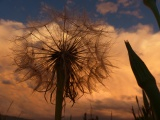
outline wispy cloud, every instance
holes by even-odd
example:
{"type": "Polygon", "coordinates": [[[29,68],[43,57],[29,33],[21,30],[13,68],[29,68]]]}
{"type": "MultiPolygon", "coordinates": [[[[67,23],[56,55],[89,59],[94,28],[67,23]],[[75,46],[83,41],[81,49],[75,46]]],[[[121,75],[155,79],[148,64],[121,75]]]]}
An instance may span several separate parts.
{"type": "Polygon", "coordinates": [[[102,2],[104,3],[97,4],[96,8],[97,6],[97,11],[102,14],[104,15],[105,14],[109,13],[113,13],[117,12],[118,9],[118,5],[112,2],[102,2]]]}
{"type": "Polygon", "coordinates": [[[73,0],[67,0],[67,4],[72,4],[73,2],[73,0]]]}
{"type": "Polygon", "coordinates": [[[96,5],[96,8],[97,12],[98,12],[103,15],[107,14],[108,13],[124,14],[127,15],[134,16],[140,19],[143,18],[143,17],[140,12],[141,11],[136,9],[139,7],[140,2],[134,1],[122,0],[118,0],[115,2],[110,1],[104,2],[106,1],[102,0],[96,5]],[[137,8],[132,11],[128,9],[130,9],[130,8],[131,6],[132,8],[134,7],[137,8]]]}
{"type": "Polygon", "coordinates": [[[135,2],[132,0],[117,0],[118,4],[121,4],[125,7],[127,7],[133,4],[135,2]]]}
{"type": "Polygon", "coordinates": [[[139,10],[134,11],[136,10],[132,11],[121,11],[118,13],[123,14],[134,16],[140,19],[144,17],[141,15],[139,10]]]}

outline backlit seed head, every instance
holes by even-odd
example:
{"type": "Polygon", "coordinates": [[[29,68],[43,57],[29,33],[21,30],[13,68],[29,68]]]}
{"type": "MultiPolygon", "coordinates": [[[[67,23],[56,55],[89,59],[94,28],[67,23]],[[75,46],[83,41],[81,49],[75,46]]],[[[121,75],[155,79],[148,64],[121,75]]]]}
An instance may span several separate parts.
{"type": "Polygon", "coordinates": [[[51,102],[54,94],[55,94],[57,81],[57,70],[60,68],[65,70],[65,75],[64,98],[69,97],[73,103],[79,97],[85,93],[90,93],[94,90],[96,90],[96,82],[103,84],[102,80],[108,78],[110,69],[112,66],[108,59],[108,50],[110,47],[110,42],[107,38],[108,33],[102,25],[96,23],[91,21],[84,13],[80,14],[76,14],[65,9],[65,10],[61,12],[48,8],[44,8],[49,14],[49,19],[42,22],[38,21],[29,23],[24,35],[15,40],[16,45],[14,51],[15,58],[15,62],[17,66],[16,72],[20,73],[21,79],[22,81],[31,80],[34,84],[34,90],[42,92],[49,93],[51,102]],[[106,37],[106,39],[103,38],[106,37]]]}

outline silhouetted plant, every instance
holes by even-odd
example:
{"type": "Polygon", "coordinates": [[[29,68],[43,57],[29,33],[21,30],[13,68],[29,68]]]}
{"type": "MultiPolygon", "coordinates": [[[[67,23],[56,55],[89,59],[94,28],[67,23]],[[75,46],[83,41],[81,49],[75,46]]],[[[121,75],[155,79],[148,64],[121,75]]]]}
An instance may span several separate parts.
{"type": "Polygon", "coordinates": [[[84,113],[84,115],[83,120],[87,120],[87,113],[84,113]]]}
{"type": "Polygon", "coordinates": [[[139,86],[144,90],[148,97],[155,113],[156,119],[159,120],[160,118],[160,97],[159,90],[156,84],[156,80],[155,79],[148,69],[144,63],[139,57],[133,50],[130,45],[128,41],[125,41],[126,46],[128,51],[129,58],[131,67],[136,79],[139,86]]]}
{"type": "Polygon", "coordinates": [[[99,117],[97,115],[95,120],[99,120],[99,117]]]}
{"type": "Polygon", "coordinates": [[[132,113],[134,117],[135,120],[156,120],[154,114],[154,112],[150,103],[144,91],[142,91],[143,97],[143,104],[145,105],[140,106],[139,101],[137,96],[136,95],[136,100],[138,108],[138,112],[137,115],[134,109],[132,105],[132,113]]]}
{"type": "MultiPolygon", "coordinates": [[[[130,45],[128,41],[125,41],[126,46],[128,51],[130,63],[132,70],[136,78],[138,84],[145,92],[148,97],[153,110],[155,114],[155,118],[156,120],[160,120],[160,95],[159,90],[157,86],[155,78],[153,76],[148,69],[145,64],[133,50],[130,45]]],[[[160,17],[158,9],[156,4],[156,0],[143,0],[143,3],[151,9],[158,23],[160,29],[160,17]]],[[[133,110],[133,114],[135,117],[135,114],[133,110]]]]}
{"type": "Polygon", "coordinates": [[[160,15],[156,4],[156,0],[143,0],[143,2],[149,9],[150,7],[150,9],[154,15],[157,21],[159,27],[160,29],[160,15]]]}
{"type": "Polygon", "coordinates": [[[9,116],[8,113],[11,108],[12,104],[13,106],[13,101],[11,101],[10,105],[8,107],[6,112],[2,114],[1,112],[0,115],[0,120],[12,120],[10,119],[19,120],[26,120],[22,118],[20,118],[21,116],[22,111],[19,115],[20,116],[15,117],[17,116],[9,116]]]}
{"type": "Polygon", "coordinates": [[[108,61],[108,50],[110,47],[110,41],[104,38],[108,31],[105,31],[103,27],[98,23],[91,21],[85,13],[80,14],[75,13],[72,11],[65,10],[61,12],[52,9],[48,7],[44,7],[46,19],[42,21],[29,22],[26,31],[25,35],[20,37],[15,40],[16,45],[14,50],[15,59],[15,63],[17,66],[16,72],[21,76],[20,82],[21,81],[31,80],[35,86],[34,89],[35,91],[44,92],[45,100],[48,92],[50,95],[50,102],[53,103],[53,96],[56,95],[55,100],[56,104],[55,109],[55,120],[61,120],[63,104],[65,104],[65,98],[69,98],[75,104],[75,100],[82,96],[85,93],[91,93],[93,89],[96,92],[96,82],[103,84],[102,80],[107,78],[109,74],[109,67],[113,65],[108,61]]]}
{"type": "Polygon", "coordinates": [[[111,120],[113,120],[113,116],[111,111],[111,120]]]}
{"type": "Polygon", "coordinates": [[[72,114],[70,117],[70,120],[72,120],[72,114]]]}
{"type": "MultiPolygon", "coordinates": [[[[158,88],[156,84],[155,78],[152,75],[144,63],[139,57],[132,49],[128,41],[125,42],[129,55],[129,56],[131,67],[136,78],[139,86],[144,90],[148,97],[155,113],[156,119],[159,120],[160,118],[160,96],[158,88]]],[[[158,23],[160,29],[160,18],[158,9],[156,5],[156,0],[143,0],[143,3],[151,9],[158,23]]]]}
{"type": "Polygon", "coordinates": [[[5,114],[3,113],[2,115],[0,112],[0,120],[7,120],[8,115],[7,115],[13,103],[13,101],[11,101],[10,105],[9,105],[5,114]]]}
{"type": "Polygon", "coordinates": [[[94,119],[91,115],[90,118],[87,119],[87,113],[84,113],[83,120],[99,120],[98,116],[97,115],[94,119]]]}

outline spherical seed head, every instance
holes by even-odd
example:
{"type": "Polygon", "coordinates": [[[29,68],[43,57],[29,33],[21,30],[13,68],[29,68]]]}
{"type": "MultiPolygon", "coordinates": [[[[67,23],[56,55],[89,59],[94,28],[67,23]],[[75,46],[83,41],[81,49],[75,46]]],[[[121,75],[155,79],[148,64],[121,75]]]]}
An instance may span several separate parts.
{"type": "Polygon", "coordinates": [[[103,27],[98,25],[94,22],[91,22],[88,17],[84,14],[72,14],[65,10],[60,12],[46,8],[51,15],[49,20],[44,22],[30,22],[27,29],[26,34],[15,41],[19,44],[14,51],[15,57],[15,62],[17,66],[16,72],[20,73],[22,72],[24,76],[22,81],[29,80],[35,83],[34,90],[38,91],[42,91],[46,93],[50,93],[50,99],[52,102],[52,97],[56,89],[57,80],[57,72],[59,68],[64,69],[65,73],[64,98],[69,97],[74,103],[76,98],[77,98],[85,93],[91,93],[92,90],[96,90],[95,86],[97,82],[102,83],[102,80],[107,78],[109,75],[109,69],[112,65],[108,59],[108,50],[110,47],[110,43],[107,39],[103,39],[108,32],[103,30],[103,27]]]}

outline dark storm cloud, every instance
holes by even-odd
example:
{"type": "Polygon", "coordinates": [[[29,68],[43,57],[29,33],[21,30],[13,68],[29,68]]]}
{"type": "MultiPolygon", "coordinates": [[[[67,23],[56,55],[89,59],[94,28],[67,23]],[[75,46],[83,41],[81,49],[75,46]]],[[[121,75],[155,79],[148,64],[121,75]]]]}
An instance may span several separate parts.
{"type": "Polygon", "coordinates": [[[136,96],[130,96],[122,95],[121,98],[121,100],[125,101],[123,100],[129,101],[133,100],[134,98],[134,101],[136,96]]]}
{"type": "Polygon", "coordinates": [[[108,99],[104,99],[100,101],[98,100],[94,102],[93,101],[93,106],[98,110],[108,110],[123,111],[128,111],[128,107],[129,107],[133,105],[127,102],[129,101],[126,102],[124,101],[111,98],[106,98],[108,99]]]}
{"type": "Polygon", "coordinates": [[[133,105],[136,108],[137,107],[135,97],[133,96],[122,96],[121,99],[107,98],[100,101],[99,100],[93,101],[92,107],[94,111],[94,114],[98,115],[102,117],[102,119],[105,118],[110,118],[111,115],[110,115],[112,111],[113,117],[114,115],[114,120],[119,120],[123,119],[124,120],[125,118],[125,116],[124,115],[120,116],[118,115],[125,113],[125,114],[128,113],[126,114],[130,116],[126,116],[126,120],[127,119],[130,119],[128,118],[127,117],[131,117],[132,115],[131,109],[133,105]],[[101,112],[103,111],[107,111],[105,113],[101,112]]]}

